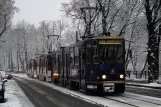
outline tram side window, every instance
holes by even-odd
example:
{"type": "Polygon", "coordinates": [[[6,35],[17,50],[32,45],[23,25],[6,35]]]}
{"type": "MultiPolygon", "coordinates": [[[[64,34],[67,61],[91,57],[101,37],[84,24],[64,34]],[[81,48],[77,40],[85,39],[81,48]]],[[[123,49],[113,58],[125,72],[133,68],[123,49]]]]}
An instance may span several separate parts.
{"type": "Polygon", "coordinates": [[[93,46],[93,63],[95,64],[99,62],[98,57],[98,50],[97,46],[93,46]]]}
{"type": "Polygon", "coordinates": [[[48,68],[47,64],[49,63],[46,61],[45,60],[46,64],[45,62],[46,73],[47,75],[48,68]]]}
{"type": "Polygon", "coordinates": [[[30,72],[31,74],[32,67],[32,63],[30,63],[30,72]]]}
{"type": "Polygon", "coordinates": [[[77,65],[79,64],[79,55],[78,50],[79,49],[75,48],[75,56],[74,60],[76,61],[74,61],[76,66],[77,65]]]}
{"type": "Polygon", "coordinates": [[[93,55],[92,50],[92,48],[88,47],[87,46],[86,55],[86,60],[87,64],[91,64],[92,62],[93,55]]]}
{"type": "Polygon", "coordinates": [[[45,68],[46,70],[45,63],[46,63],[44,58],[43,63],[43,72],[45,68]]]}
{"type": "Polygon", "coordinates": [[[48,57],[48,63],[47,67],[48,65],[48,70],[51,70],[52,65],[52,61],[51,57],[48,57]]]}
{"type": "Polygon", "coordinates": [[[60,62],[61,58],[60,60],[60,55],[58,55],[58,70],[60,67],[61,60],[60,62]]]}
{"type": "Polygon", "coordinates": [[[71,69],[74,65],[74,52],[72,50],[70,53],[70,67],[71,69]]]}
{"type": "Polygon", "coordinates": [[[56,60],[54,56],[53,58],[53,68],[57,67],[56,66],[56,60]]]}
{"type": "Polygon", "coordinates": [[[35,60],[34,62],[34,70],[38,69],[37,68],[37,64],[35,60]]]}

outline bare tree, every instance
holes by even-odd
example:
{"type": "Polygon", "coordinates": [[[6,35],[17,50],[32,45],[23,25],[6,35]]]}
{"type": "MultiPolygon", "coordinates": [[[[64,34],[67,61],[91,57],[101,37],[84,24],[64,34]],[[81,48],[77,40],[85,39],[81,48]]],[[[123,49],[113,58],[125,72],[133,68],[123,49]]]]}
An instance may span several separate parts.
{"type": "Polygon", "coordinates": [[[2,0],[0,3],[0,26],[1,24],[0,29],[0,38],[10,26],[12,17],[14,13],[17,9],[14,5],[14,1],[12,0],[2,0]]]}
{"type": "Polygon", "coordinates": [[[158,78],[159,70],[159,49],[160,37],[158,33],[155,29],[157,29],[157,27],[161,21],[161,17],[160,19],[159,15],[161,12],[161,1],[159,0],[144,0],[145,13],[147,21],[147,25],[148,37],[148,53],[147,57],[148,63],[148,71],[149,75],[151,75],[153,80],[156,80],[158,78]]]}
{"type": "MultiPolygon", "coordinates": [[[[65,12],[66,16],[72,18],[75,23],[77,20],[78,27],[76,27],[78,31],[81,23],[82,24],[85,25],[81,28],[85,28],[84,29],[82,37],[89,36],[91,36],[91,33],[92,35],[95,28],[93,28],[93,26],[96,27],[96,24],[93,24],[98,21],[99,13],[98,8],[97,10],[97,5],[95,0],[73,0],[69,3],[63,3],[62,6],[62,10],[65,12]]],[[[79,34],[81,34],[80,31],[79,34]]]]}

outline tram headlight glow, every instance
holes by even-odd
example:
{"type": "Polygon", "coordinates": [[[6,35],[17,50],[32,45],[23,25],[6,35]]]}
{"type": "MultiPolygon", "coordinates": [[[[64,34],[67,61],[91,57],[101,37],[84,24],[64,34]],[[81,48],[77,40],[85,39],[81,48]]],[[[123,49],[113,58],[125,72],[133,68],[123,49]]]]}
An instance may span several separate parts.
{"type": "Polygon", "coordinates": [[[124,77],[123,73],[122,75],[121,73],[120,78],[123,79],[124,77]]]}
{"type": "Polygon", "coordinates": [[[106,79],[106,75],[102,75],[102,79],[106,79]]]}
{"type": "Polygon", "coordinates": [[[58,77],[60,75],[58,73],[54,73],[53,75],[54,77],[58,77]]]}
{"type": "Polygon", "coordinates": [[[34,78],[37,78],[37,75],[35,73],[34,78]]]}

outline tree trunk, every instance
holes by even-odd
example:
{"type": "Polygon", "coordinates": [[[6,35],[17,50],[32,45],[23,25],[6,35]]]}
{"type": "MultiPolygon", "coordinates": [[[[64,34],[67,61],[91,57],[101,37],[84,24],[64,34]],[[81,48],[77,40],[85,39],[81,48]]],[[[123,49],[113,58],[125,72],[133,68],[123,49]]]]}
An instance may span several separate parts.
{"type": "Polygon", "coordinates": [[[149,32],[149,36],[148,45],[148,53],[147,57],[148,61],[148,67],[149,79],[155,80],[158,79],[159,69],[159,48],[158,44],[157,33],[156,35],[153,29],[153,27],[149,26],[148,25],[149,30],[148,28],[149,32]]]}

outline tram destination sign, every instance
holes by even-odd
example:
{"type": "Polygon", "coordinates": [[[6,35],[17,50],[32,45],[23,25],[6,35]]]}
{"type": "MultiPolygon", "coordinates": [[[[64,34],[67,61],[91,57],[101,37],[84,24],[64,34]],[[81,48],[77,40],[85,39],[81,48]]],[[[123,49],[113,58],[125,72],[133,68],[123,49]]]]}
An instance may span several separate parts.
{"type": "Polygon", "coordinates": [[[121,40],[99,40],[99,44],[103,45],[104,44],[121,44],[121,40]]]}

